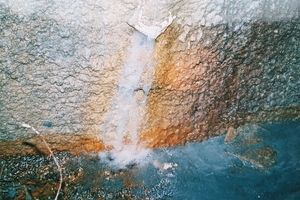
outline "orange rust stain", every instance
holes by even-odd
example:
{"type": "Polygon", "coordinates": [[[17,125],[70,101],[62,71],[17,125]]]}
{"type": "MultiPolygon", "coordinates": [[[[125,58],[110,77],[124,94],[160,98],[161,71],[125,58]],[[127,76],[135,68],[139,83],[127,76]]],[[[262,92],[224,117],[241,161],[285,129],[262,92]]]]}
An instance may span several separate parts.
{"type": "Polygon", "coordinates": [[[200,87],[203,83],[202,77],[205,72],[203,68],[198,66],[200,55],[199,48],[193,48],[189,50],[178,51],[176,46],[178,43],[178,37],[180,33],[175,26],[170,26],[157,40],[155,47],[155,54],[157,62],[152,88],[147,99],[148,103],[147,112],[147,124],[142,129],[140,135],[140,143],[145,143],[147,147],[155,148],[156,147],[163,147],[184,144],[187,140],[187,138],[196,137],[200,138],[200,134],[196,136],[191,136],[194,130],[193,126],[195,122],[191,117],[190,109],[195,100],[194,97],[189,98],[188,93],[193,93],[197,94],[200,87]]]}
{"type": "Polygon", "coordinates": [[[171,146],[180,145],[184,145],[187,140],[188,136],[192,131],[192,130],[188,124],[183,124],[179,126],[172,126],[167,128],[169,129],[165,129],[163,128],[158,126],[149,130],[148,130],[141,135],[140,140],[142,142],[146,143],[146,147],[151,148],[167,147],[171,146]]]}
{"type": "MultiPolygon", "coordinates": [[[[99,152],[103,150],[104,146],[103,142],[98,139],[92,135],[82,135],[70,134],[66,135],[60,134],[53,134],[49,135],[44,135],[46,141],[50,148],[55,152],[67,151],[75,155],[86,152],[99,152]]],[[[45,154],[49,154],[48,150],[43,142],[39,136],[34,136],[30,138],[24,138],[13,141],[4,141],[0,142],[0,153],[1,151],[0,157],[5,157],[19,155],[26,155],[45,154]]]]}

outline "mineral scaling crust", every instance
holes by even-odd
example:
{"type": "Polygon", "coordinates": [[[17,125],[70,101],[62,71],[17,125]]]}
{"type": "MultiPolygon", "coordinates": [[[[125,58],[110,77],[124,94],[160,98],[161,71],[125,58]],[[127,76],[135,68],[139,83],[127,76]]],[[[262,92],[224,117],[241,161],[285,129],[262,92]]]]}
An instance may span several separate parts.
{"type": "MultiPolygon", "coordinates": [[[[147,98],[147,104],[139,135],[141,141],[151,147],[158,147],[182,144],[188,141],[201,141],[213,136],[225,133],[231,127],[235,129],[239,126],[248,122],[270,122],[298,118],[300,113],[299,93],[300,89],[299,77],[300,45],[299,2],[295,0],[272,1],[258,0],[235,1],[205,0],[200,2],[195,0],[159,1],[155,4],[145,1],[148,6],[144,14],[160,22],[172,15],[176,16],[170,25],[156,40],[154,52],[157,63],[151,88],[147,98]]],[[[7,154],[12,155],[19,153],[25,144],[26,148],[32,148],[38,144],[27,142],[35,136],[31,132],[20,127],[20,123],[28,123],[44,134],[57,151],[72,150],[72,146],[80,146],[79,151],[100,151],[103,147],[101,135],[105,116],[117,91],[132,36],[136,31],[126,23],[134,14],[139,4],[138,0],[118,1],[52,1],[10,1],[0,0],[0,147],[1,156],[5,155],[4,149],[14,145],[7,154]],[[79,142],[81,137],[87,137],[84,142],[79,142]],[[60,143],[56,142],[60,140],[70,142],[60,143]]],[[[28,153],[38,153],[32,149],[28,153]]]]}

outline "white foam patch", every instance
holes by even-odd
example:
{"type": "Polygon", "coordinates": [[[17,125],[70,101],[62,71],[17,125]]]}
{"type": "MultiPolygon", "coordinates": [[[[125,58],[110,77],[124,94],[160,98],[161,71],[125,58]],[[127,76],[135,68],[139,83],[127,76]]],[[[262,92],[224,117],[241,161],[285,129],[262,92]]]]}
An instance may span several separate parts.
{"type": "Polygon", "coordinates": [[[145,149],[137,150],[133,149],[135,148],[134,146],[130,146],[123,150],[119,151],[116,150],[106,151],[99,153],[100,161],[101,163],[105,163],[106,164],[113,169],[124,169],[132,165],[144,166],[150,162],[153,155],[151,149],[145,149]]]}

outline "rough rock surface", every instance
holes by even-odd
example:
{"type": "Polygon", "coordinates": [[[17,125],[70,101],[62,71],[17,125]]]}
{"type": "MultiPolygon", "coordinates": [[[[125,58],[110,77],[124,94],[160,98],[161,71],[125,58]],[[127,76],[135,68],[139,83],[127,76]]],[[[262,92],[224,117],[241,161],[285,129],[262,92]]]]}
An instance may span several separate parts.
{"type": "Polygon", "coordinates": [[[187,141],[200,141],[214,135],[225,133],[229,126],[237,127],[247,122],[260,122],[276,121],[299,117],[299,96],[300,92],[299,81],[300,71],[298,70],[300,57],[298,53],[300,49],[300,27],[299,18],[279,22],[270,22],[258,21],[245,23],[237,30],[233,27],[226,24],[208,28],[202,27],[202,38],[198,41],[190,41],[190,45],[178,42],[181,28],[175,24],[166,31],[170,31],[158,38],[158,62],[151,91],[148,97],[149,102],[148,109],[149,117],[147,121],[150,125],[146,129],[142,135],[143,139],[149,142],[150,146],[158,146],[182,144],[187,141]]]}
{"type": "MultiPolygon", "coordinates": [[[[230,126],[237,127],[246,122],[262,122],[298,118],[300,111],[300,73],[299,69],[300,57],[300,4],[298,0],[254,0],[225,2],[220,0],[206,1],[189,0],[179,1],[157,1],[158,6],[144,0],[149,17],[160,21],[171,13],[176,17],[168,29],[157,38],[154,52],[157,64],[152,85],[147,98],[148,105],[145,109],[146,116],[141,127],[140,139],[152,147],[166,146],[182,144],[188,141],[200,141],[212,136],[224,133],[230,126]]],[[[36,127],[41,133],[63,138],[67,135],[87,135],[101,144],[101,133],[104,121],[103,116],[108,112],[110,104],[118,88],[119,79],[126,56],[131,37],[135,30],[126,24],[139,4],[138,0],[106,1],[81,0],[69,1],[10,1],[0,0],[0,134],[1,148],[7,148],[6,143],[20,141],[19,146],[27,139],[35,136],[29,131],[21,128],[20,124],[24,122],[36,127]]],[[[78,145],[86,145],[84,141],[78,145]]]]}

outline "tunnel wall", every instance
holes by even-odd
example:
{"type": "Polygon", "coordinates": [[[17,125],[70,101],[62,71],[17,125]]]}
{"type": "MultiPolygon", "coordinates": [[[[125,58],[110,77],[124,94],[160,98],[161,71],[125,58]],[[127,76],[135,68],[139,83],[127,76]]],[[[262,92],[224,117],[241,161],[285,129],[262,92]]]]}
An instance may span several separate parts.
{"type": "MultiPolygon", "coordinates": [[[[142,1],[145,6],[145,14],[159,21],[163,19],[171,13],[176,17],[171,25],[156,40],[155,49],[156,67],[151,88],[147,98],[146,114],[141,127],[140,139],[151,147],[156,147],[183,144],[188,141],[200,141],[224,133],[231,126],[235,127],[248,122],[270,122],[299,118],[300,64],[300,6],[298,1],[276,0],[221,1],[171,0],[169,1],[142,1]]],[[[38,144],[35,134],[20,127],[20,123],[27,123],[35,127],[47,136],[54,149],[61,150],[78,149],[78,151],[98,151],[104,147],[99,134],[103,128],[103,118],[118,87],[118,82],[131,38],[136,31],[126,23],[134,13],[140,2],[135,0],[111,1],[102,2],[90,0],[82,1],[26,1],[18,0],[8,1],[0,0],[0,81],[0,136],[2,155],[17,152],[37,152],[23,143],[38,144]]]]}

